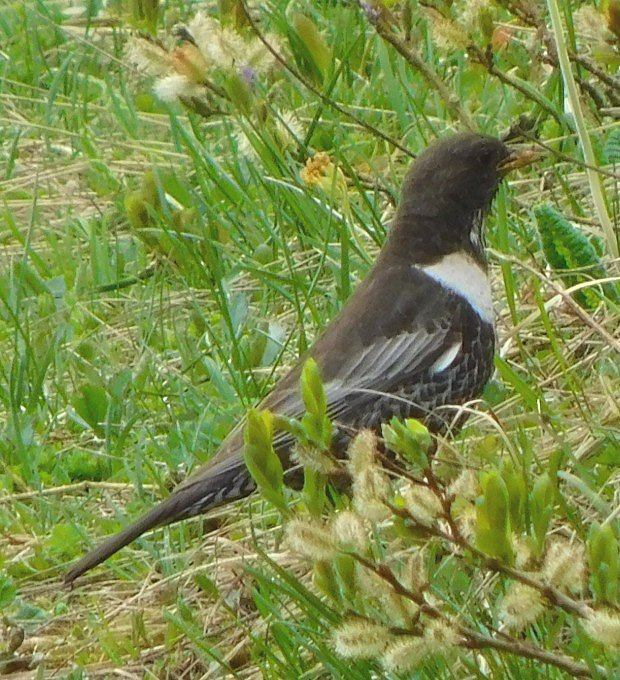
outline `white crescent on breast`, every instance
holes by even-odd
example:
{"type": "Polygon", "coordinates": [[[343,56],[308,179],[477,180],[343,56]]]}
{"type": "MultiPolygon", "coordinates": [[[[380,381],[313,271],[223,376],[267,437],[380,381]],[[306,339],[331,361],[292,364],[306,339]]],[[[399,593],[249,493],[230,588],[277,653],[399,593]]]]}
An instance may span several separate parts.
{"type": "Polygon", "coordinates": [[[483,321],[494,325],[495,315],[493,305],[490,284],[486,272],[472,257],[463,252],[456,252],[445,256],[439,261],[430,265],[418,265],[417,268],[425,273],[430,277],[466,300],[483,321]]]}

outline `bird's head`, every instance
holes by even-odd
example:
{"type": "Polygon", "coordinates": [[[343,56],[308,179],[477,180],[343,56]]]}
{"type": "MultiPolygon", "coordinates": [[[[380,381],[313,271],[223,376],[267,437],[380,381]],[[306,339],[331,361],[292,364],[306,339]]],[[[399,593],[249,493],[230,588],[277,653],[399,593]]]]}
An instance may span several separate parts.
{"type": "Polygon", "coordinates": [[[497,138],[471,133],[463,133],[444,139],[429,146],[415,161],[408,172],[403,185],[400,205],[395,219],[393,232],[399,242],[408,241],[420,260],[428,260],[459,250],[465,250],[484,260],[484,245],[482,231],[482,220],[491,203],[503,176],[519,163],[517,157],[509,147],[497,138]]]}

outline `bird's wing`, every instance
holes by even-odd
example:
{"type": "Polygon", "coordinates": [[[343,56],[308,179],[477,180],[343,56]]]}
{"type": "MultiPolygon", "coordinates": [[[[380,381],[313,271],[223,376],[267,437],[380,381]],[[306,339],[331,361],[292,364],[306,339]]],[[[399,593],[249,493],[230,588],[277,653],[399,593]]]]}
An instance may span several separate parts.
{"type": "MultiPolygon", "coordinates": [[[[361,397],[370,391],[388,393],[398,385],[413,384],[424,371],[447,368],[460,348],[462,320],[456,294],[438,284],[429,295],[427,275],[412,266],[380,270],[374,277],[372,273],[349,301],[344,312],[332,322],[307,355],[317,361],[322,375],[330,417],[346,421],[359,404],[356,393],[361,397]],[[390,291],[389,299],[384,299],[385,291],[390,291]],[[383,309],[387,304],[390,308],[386,314],[383,309]]],[[[298,418],[305,413],[299,383],[303,358],[273,389],[258,406],[283,416],[298,418]]],[[[214,457],[174,491],[179,491],[213,474],[219,475],[243,465],[242,458],[244,421],[241,421],[228,436],[214,457]]],[[[293,441],[288,433],[276,433],[274,440],[275,450],[286,450],[293,441]]]]}
{"type": "Polygon", "coordinates": [[[326,383],[325,388],[329,415],[333,418],[341,418],[354,408],[358,397],[367,399],[369,391],[390,393],[393,387],[414,382],[418,374],[439,364],[443,354],[452,356],[455,348],[460,348],[460,340],[454,332],[448,341],[449,328],[439,325],[432,330],[419,327],[390,338],[379,338],[344,365],[337,376],[326,383]]]}
{"type": "MultiPolygon", "coordinates": [[[[435,366],[439,369],[447,367],[460,347],[460,333],[452,329],[445,318],[446,324],[438,323],[432,328],[414,327],[403,331],[392,337],[378,336],[358,351],[344,357],[337,370],[326,378],[323,385],[330,417],[337,418],[345,416],[355,402],[355,396],[366,394],[370,391],[378,393],[389,393],[394,386],[416,382],[416,376],[435,366]]],[[[283,389],[274,391],[270,397],[262,405],[278,414],[290,417],[299,417],[305,412],[299,385],[297,381],[283,389]]]]}

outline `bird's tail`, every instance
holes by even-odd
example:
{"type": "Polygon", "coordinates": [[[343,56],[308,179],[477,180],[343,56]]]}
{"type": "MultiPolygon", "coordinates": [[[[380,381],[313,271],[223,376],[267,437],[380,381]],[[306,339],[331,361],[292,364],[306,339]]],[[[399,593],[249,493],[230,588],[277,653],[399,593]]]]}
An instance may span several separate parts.
{"type": "Polygon", "coordinates": [[[167,525],[205,512],[224,503],[230,502],[248,495],[256,487],[242,462],[240,466],[218,473],[217,469],[205,471],[188,480],[167,498],[120,532],[109,537],[79,560],[65,575],[64,580],[66,584],[70,584],[76,579],[99,564],[149,530],[167,525]]]}
{"type": "MultiPolygon", "coordinates": [[[[65,575],[64,579],[65,583],[70,584],[77,578],[99,564],[149,530],[173,522],[175,519],[169,519],[165,501],[149,511],[118,533],[110,536],[79,560],[65,575]]],[[[172,497],[166,500],[172,500],[172,497]]]]}

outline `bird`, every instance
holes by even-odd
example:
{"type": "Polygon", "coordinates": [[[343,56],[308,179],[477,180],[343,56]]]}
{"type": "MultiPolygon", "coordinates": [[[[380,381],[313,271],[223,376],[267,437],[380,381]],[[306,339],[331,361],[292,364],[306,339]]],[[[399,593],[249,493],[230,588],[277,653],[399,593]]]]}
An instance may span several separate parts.
{"type": "MultiPolygon", "coordinates": [[[[511,170],[531,162],[527,154],[492,136],[469,132],[450,135],[431,144],[415,159],[404,178],[400,200],[384,244],[371,269],[341,310],[305,354],[259,404],[260,408],[285,417],[302,417],[304,408],[298,385],[305,359],[312,358],[318,366],[326,395],[328,414],[338,430],[334,440],[342,450],[352,432],[367,428],[375,430],[393,417],[420,419],[433,433],[444,432],[450,427],[450,406],[461,405],[479,396],[492,373],[495,344],[495,320],[485,249],[484,220],[503,177],[511,170]]],[[[147,531],[195,516],[251,494],[257,487],[244,462],[244,420],[239,421],[210,460],[180,484],[162,501],[118,533],[109,537],[76,562],[64,576],[68,585],[147,531]]],[[[285,469],[290,468],[293,438],[286,434],[274,437],[274,447],[285,469]]]]}

